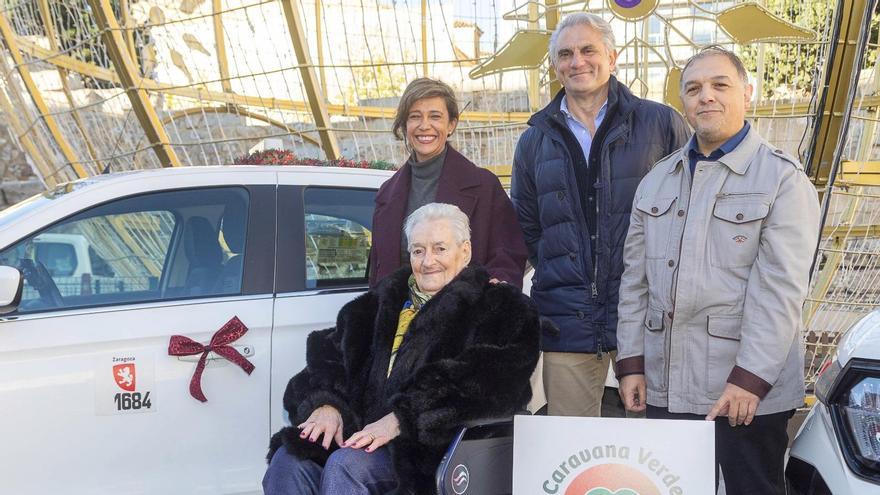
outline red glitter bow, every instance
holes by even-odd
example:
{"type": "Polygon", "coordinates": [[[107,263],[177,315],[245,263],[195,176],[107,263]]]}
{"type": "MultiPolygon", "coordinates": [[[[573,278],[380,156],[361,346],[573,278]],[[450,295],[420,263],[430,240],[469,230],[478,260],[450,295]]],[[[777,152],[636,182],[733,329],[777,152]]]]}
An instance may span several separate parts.
{"type": "Polygon", "coordinates": [[[235,316],[225,324],[212,336],[210,344],[204,345],[187,337],[179,335],[172,335],[169,343],[168,354],[172,356],[187,356],[202,353],[190,383],[190,394],[196,399],[202,402],[208,401],[201,388],[201,377],[205,368],[208,354],[212,351],[239,366],[250,376],[255,367],[233,347],[228,344],[237,340],[247,332],[248,328],[235,316]]]}

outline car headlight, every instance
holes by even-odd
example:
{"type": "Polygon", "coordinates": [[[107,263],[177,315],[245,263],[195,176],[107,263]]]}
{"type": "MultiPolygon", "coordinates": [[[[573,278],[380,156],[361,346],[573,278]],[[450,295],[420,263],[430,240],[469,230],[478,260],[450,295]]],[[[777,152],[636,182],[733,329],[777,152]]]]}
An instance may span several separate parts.
{"type": "Polygon", "coordinates": [[[833,421],[836,434],[847,464],[856,475],[874,482],[880,482],[880,361],[852,360],[841,370],[837,364],[838,373],[831,368],[825,371],[817,382],[816,389],[817,396],[829,407],[833,421]]]}
{"type": "Polygon", "coordinates": [[[874,377],[864,377],[855,385],[851,388],[846,396],[846,405],[842,407],[860,457],[876,465],[880,458],[880,378],[874,377]]]}

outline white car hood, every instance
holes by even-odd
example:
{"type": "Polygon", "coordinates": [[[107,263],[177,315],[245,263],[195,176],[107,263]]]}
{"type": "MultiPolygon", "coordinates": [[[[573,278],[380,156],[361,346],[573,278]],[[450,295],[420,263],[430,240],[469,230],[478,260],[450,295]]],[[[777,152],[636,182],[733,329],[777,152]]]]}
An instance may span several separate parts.
{"type": "Polygon", "coordinates": [[[867,359],[880,360],[880,309],[877,309],[864,317],[851,327],[841,339],[838,346],[838,360],[842,367],[853,358],[862,358],[867,359]]]}

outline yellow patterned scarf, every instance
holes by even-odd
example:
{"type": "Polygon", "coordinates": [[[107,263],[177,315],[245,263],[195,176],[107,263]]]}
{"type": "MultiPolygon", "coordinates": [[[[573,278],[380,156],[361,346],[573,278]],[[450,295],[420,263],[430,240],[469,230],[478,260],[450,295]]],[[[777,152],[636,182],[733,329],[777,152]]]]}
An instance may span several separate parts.
{"type": "Polygon", "coordinates": [[[405,303],[399,315],[399,319],[397,329],[394,337],[390,359],[387,374],[389,377],[393,367],[398,349],[400,347],[412,321],[420,309],[432,296],[420,292],[415,281],[415,277],[411,275],[408,282],[410,297],[405,303]]]}

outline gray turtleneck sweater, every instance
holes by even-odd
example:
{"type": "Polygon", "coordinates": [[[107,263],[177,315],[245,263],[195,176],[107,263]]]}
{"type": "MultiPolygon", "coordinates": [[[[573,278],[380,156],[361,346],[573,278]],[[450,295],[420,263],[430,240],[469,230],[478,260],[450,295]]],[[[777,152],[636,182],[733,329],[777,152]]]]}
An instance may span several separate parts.
{"type": "MultiPolygon", "coordinates": [[[[422,162],[417,162],[414,154],[407,160],[411,167],[411,181],[405,218],[417,209],[435,200],[440,177],[447,152],[446,147],[441,153],[422,162]]],[[[401,265],[409,264],[408,241],[404,233],[401,237],[401,265]]]]}

